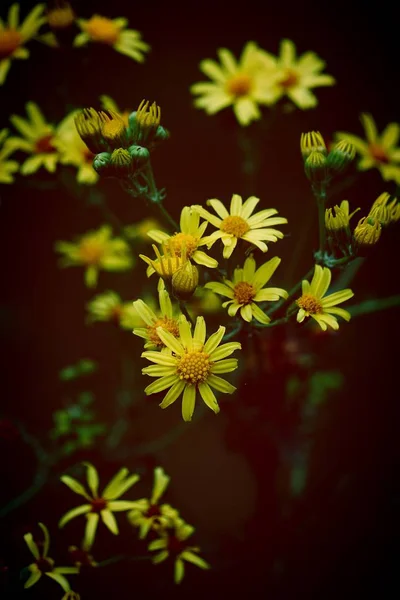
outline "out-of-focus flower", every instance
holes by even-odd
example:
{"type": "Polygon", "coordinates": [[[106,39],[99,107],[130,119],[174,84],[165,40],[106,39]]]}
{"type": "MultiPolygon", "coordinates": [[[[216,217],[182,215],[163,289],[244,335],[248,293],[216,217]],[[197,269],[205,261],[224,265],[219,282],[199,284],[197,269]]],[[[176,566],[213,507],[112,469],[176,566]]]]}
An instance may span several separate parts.
{"type": "Polygon", "coordinates": [[[177,318],[174,314],[174,310],[168,293],[164,286],[159,285],[159,310],[156,314],[150,306],[141,299],[134,301],[133,305],[137,313],[147,326],[134,328],[133,333],[138,336],[143,338],[147,341],[144,346],[147,349],[157,350],[167,348],[157,332],[158,327],[162,327],[169,332],[175,337],[179,337],[179,327],[177,318]]]}
{"type": "Polygon", "coordinates": [[[270,226],[287,223],[287,219],[282,217],[272,217],[279,212],[275,209],[268,209],[252,214],[260,199],[253,196],[249,197],[243,205],[241,195],[233,194],[230,206],[230,213],[219,199],[211,199],[206,202],[217,212],[218,217],[198,205],[192,207],[205,219],[217,228],[216,232],[206,237],[201,241],[209,248],[220,238],[224,246],[223,253],[224,258],[230,258],[237,244],[238,239],[242,239],[258,247],[263,252],[269,250],[265,241],[275,242],[285,236],[282,232],[270,226]]]}
{"type": "Polygon", "coordinates": [[[206,325],[203,317],[197,318],[193,336],[188,322],[182,314],[179,320],[179,326],[180,340],[176,339],[172,334],[161,327],[157,328],[158,335],[173,354],[150,351],[143,352],[141,356],[157,364],[142,369],[143,373],[159,379],[145,388],[145,394],[150,395],[170,388],[160,405],[161,409],[170,406],[183,392],[182,414],[184,421],[190,421],[194,412],[196,396],[198,390],[206,405],[217,414],[220,410],[215,396],[211,388],[215,389],[224,393],[232,394],[237,388],[218,376],[218,374],[231,372],[237,369],[237,359],[227,359],[234,351],[241,348],[240,342],[231,342],[219,346],[225,332],[225,327],[221,327],[206,341],[206,325]]]}
{"type": "Polygon", "coordinates": [[[153,243],[152,247],[156,255],[156,260],[152,259],[142,254],[138,255],[148,266],[146,273],[149,278],[153,273],[157,273],[163,280],[170,280],[180,267],[184,265],[187,260],[185,252],[182,256],[177,255],[173,246],[167,246],[163,244],[162,249],[162,255],[158,248],[153,243]]]}
{"type": "Polygon", "coordinates": [[[80,600],[80,598],[81,598],[79,594],[71,590],[67,592],[66,592],[62,599],[63,600],[80,600]]]}
{"type": "Polygon", "coordinates": [[[254,318],[261,323],[268,324],[271,320],[255,302],[276,301],[282,298],[287,298],[288,294],[283,288],[263,288],[270,279],[282,260],[277,257],[272,258],[256,270],[256,263],[252,255],[245,260],[243,268],[236,268],[233,277],[233,282],[225,278],[223,283],[215,282],[209,282],[204,286],[219,294],[231,299],[223,303],[222,307],[228,307],[228,314],[234,317],[240,308],[240,315],[245,321],[250,322],[254,318]]]}
{"type": "Polygon", "coordinates": [[[390,199],[391,197],[389,193],[383,192],[374,202],[370,210],[368,217],[371,217],[378,221],[382,226],[386,226],[396,220],[397,204],[397,199],[395,196],[391,201],[390,199]]]}
{"type": "Polygon", "coordinates": [[[89,550],[92,546],[94,541],[100,516],[105,525],[113,534],[117,535],[119,531],[117,523],[113,513],[123,511],[129,510],[134,507],[134,502],[123,500],[117,500],[140,479],[138,475],[129,475],[129,469],[123,468],[113,477],[104,489],[100,496],[98,491],[99,483],[99,478],[98,473],[94,466],[89,463],[84,463],[87,469],[87,483],[90,493],[76,480],[69,476],[65,475],[61,477],[61,481],[67,485],[71,490],[85,498],[87,503],[68,511],[61,519],[58,527],[62,527],[68,522],[77,516],[85,514],[87,519],[83,544],[83,550],[89,550]]]}
{"type": "Polygon", "coordinates": [[[370,216],[368,217],[362,217],[353,232],[353,236],[359,253],[368,252],[372,247],[376,245],[380,238],[382,230],[382,227],[378,219],[370,216]]]}
{"type": "Polygon", "coordinates": [[[349,164],[353,161],[356,155],[356,150],[354,145],[349,142],[345,140],[341,140],[334,144],[331,149],[327,158],[327,167],[333,172],[339,173],[344,171],[349,164]]]}
{"type": "Polygon", "coordinates": [[[203,286],[198,286],[190,302],[190,306],[187,307],[191,315],[195,318],[200,315],[217,313],[221,311],[221,301],[218,295],[203,286]]]}
{"type": "Polygon", "coordinates": [[[330,294],[326,296],[331,280],[331,271],[326,267],[315,265],[314,274],[311,283],[306,280],[302,280],[302,296],[296,300],[299,310],[297,316],[297,320],[300,324],[307,317],[312,317],[320,326],[322,330],[326,331],[328,325],[336,330],[340,327],[335,315],[340,316],[349,322],[351,316],[349,312],[341,308],[338,308],[337,305],[353,297],[355,293],[350,289],[346,289],[330,294]]]}
{"type": "Polygon", "coordinates": [[[209,569],[210,565],[198,555],[200,548],[195,546],[189,546],[187,540],[193,533],[196,530],[181,519],[171,532],[162,532],[160,538],[151,542],[148,547],[149,551],[158,551],[152,560],[153,564],[157,564],[165,560],[170,557],[174,559],[174,580],[177,585],[182,581],[185,571],[185,562],[189,562],[203,569],[209,569]]]}
{"type": "Polygon", "coordinates": [[[64,255],[60,260],[60,266],[64,267],[75,266],[86,266],[85,281],[87,287],[94,288],[97,284],[98,274],[99,270],[114,271],[122,271],[131,269],[134,263],[127,242],[121,238],[116,237],[112,238],[112,230],[110,226],[104,225],[98,230],[89,232],[80,237],[75,243],[62,241],[56,242],[55,250],[64,255]]]}
{"type": "Polygon", "coordinates": [[[136,223],[132,224],[124,227],[124,232],[125,236],[131,240],[137,240],[143,243],[150,243],[149,232],[156,229],[158,230],[161,226],[157,220],[153,218],[146,218],[136,223]]]}
{"type": "Polygon", "coordinates": [[[238,62],[230,50],[223,48],[217,50],[221,65],[209,58],[200,62],[200,70],[212,80],[212,82],[200,82],[191,86],[190,91],[199,96],[194,102],[195,107],[204,109],[210,116],[231,105],[240,125],[246,126],[254,120],[260,119],[261,115],[258,105],[269,105],[275,100],[271,88],[271,78],[264,68],[260,58],[262,52],[254,42],[247,42],[238,62]]]}
{"type": "Polygon", "coordinates": [[[290,39],[282,39],[280,46],[280,56],[276,57],[264,51],[261,52],[261,57],[264,63],[265,69],[270,72],[272,81],[270,94],[272,98],[271,103],[275,103],[286,95],[298,108],[304,110],[315,107],[318,103],[317,98],[311,90],[317,87],[326,86],[331,86],[335,84],[335,79],[330,75],[321,73],[325,67],[325,63],[316,53],[308,51],[297,58],[295,45],[290,39]]]}
{"type": "Polygon", "coordinates": [[[151,103],[143,98],[137,109],[130,114],[128,120],[129,125],[130,143],[145,147],[151,150],[160,142],[168,139],[169,133],[161,124],[161,107],[155,102],[151,103]]]}
{"type": "Polygon", "coordinates": [[[20,171],[23,175],[29,175],[35,172],[42,166],[51,173],[55,172],[57,163],[60,159],[60,155],[57,148],[57,132],[55,128],[46,121],[38,105],[33,102],[27,102],[26,108],[28,119],[25,119],[17,115],[11,115],[10,120],[22,137],[10,137],[7,143],[8,146],[14,150],[21,150],[32,155],[22,164],[20,171]]]}
{"type": "Polygon", "coordinates": [[[136,501],[136,507],[129,512],[127,516],[130,523],[134,526],[140,528],[139,538],[143,539],[147,536],[148,532],[152,529],[160,531],[168,526],[172,526],[174,522],[178,519],[179,515],[178,511],[174,509],[168,504],[159,504],[160,499],[170,482],[170,477],[166,475],[164,471],[161,467],[154,468],[154,483],[152,493],[150,499],[144,498],[136,501]]]}
{"type": "Polygon", "coordinates": [[[358,169],[363,171],[376,167],[385,181],[393,180],[400,185],[400,147],[397,146],[400,135],[400,125],[396,123],[389,123],[381,134],[378,133],[376,124],[371,114],[366,113],[362,113],[360,118],[364,129],[366,138],[365,140],[357,136],[347,132],[337,132],[336,137],[340,140],[344,140],[350,142],[355,147],[356,151],[360,158],[358,162],[358,169]]]}
{"type": "Polygon", "coordinates": [[[75,19],[75,14],[73,9],[71,5],[68,1],[64,0],[56,0],[56,2],[49,6],[46,12],[47,23],[49,24],[50,28],[56,31],[64,29],[70,27],[74,23],[75,19]]]}
{"type": "Polygon", "coordinates": [[[75,126],[75,119],[79,111],[73,111],[64,118],[57,128],[57,148],[60,154],[60,161],[62,164],[75,166],[77,170],[77,174],[76,178],[79,183],[88,185],[92,185],[96,183],[99,177],[93,166],[93,161],[95,154],[91,152],[81,138],[75,126]]]}
{"type": "Polygon", "coordinates": [[[0,18],[0,85],[4,84],[13,59],[27,59],[29,56],[29,50],[23,45],[34,37],[45,20],[43,13],[45,6],[43,3],[36,5],[29,13],[21,24],[19,22],[19,15],[20,3],[13,3],[9,9],[7,22],[5,25],[0,18]]]}
{"type": "Polygon", "coordinates": [[[19,167],[19,163],[14,160],[8,160],[8,158],[14,150],[12,147],[7,146],[7,142],[8,130],[3,128],[0,132],[0,183],[14,183],[14,178],[13,174],[18,171],[19,167]]]}
{"type": "Polygon", "coordinates": [[[87,309],[89,314],[88,319],[88,324],[97,321],[115,323],[125,329],[131,330],[133,327],[142,325],[143,321],[139,314],[131,302],[123,302],[119,295],[113,291],[109,290],[95,296],[87,305],[87,309]]]}
{"type": "Polygon", "coordinates": [[[89,567],[93,567],[97,566],[97,562],[94,559],[91,553],[87,550],[71,545],[73,546],[69,546],[68,551],[70,558],[71,562],[73,562],[76,567],[80,568],[83,566],[89,567]]]}
{"type": "Polygon", "coordinates": [[[48,556],[50,541],[49,533],[47,527],[42,523],[38,523],[44,534],[44,544],[40,546],[34,541],[32,533],[28,533],[24,535],[24,539],[28,547],[35,559],[35,561],[27,567],[30,572],[30,576],[24,585],[25,589],[29,588],[36,584],[43,575],[45,575],[57,582],[65,592],[70,592],[70,584],[64,575],[69,574],[77,574],[80,570],[75,567],[55,567],[53,559],[48,556]]]}
{"type": "Polygon", "coordinates": [[[123,120],[126,127],[128,127],[128,119],[130,112],[129,110],[121,110],[117,104],[110,96],[106,95],[100,95],[100,103],[102,108],[107,111],[111,111],[120,115],[123,120]]]}
{"type": "Polygon", "coordinates": [[[150,230],[147,235],[161,245],[163,243],[172,247],[177,256],[182,256],[184,248],[187,258],[191,259],[198,264],[204,265],[209,268],[215,268],[219,265],[216,260],[210,257],[204,252],[198,249],[205,244],[203,236],[209,222],[205,221],[200,225],[200,213],[191,207],[185,206],[182,210],[180,218],[180,229],[181,231],[172,236],[162,231],[156,230],[150,230]]]}
{"type": "Polygon", "coordinates": [[[77,23],[81,30],[74,40],[74,46],[82,46],[90,42],[99,42],[111,46],[117,51],[141,63],[145,58],[144,53],[150,50],[150,46],[142,40],[140,32],[131,29],[127,29],[128,23],[128,19],[121,17],[122,18],[111,19],[95,14],[89,20],[81,19],[77,19],[77,23]]]}

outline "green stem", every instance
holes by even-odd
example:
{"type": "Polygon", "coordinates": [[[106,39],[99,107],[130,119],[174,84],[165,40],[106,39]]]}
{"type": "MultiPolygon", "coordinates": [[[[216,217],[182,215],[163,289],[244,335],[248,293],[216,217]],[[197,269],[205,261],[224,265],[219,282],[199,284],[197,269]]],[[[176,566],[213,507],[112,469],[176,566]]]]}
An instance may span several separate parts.
{"type": "Polygon", "coordinates": [[[308,280],[312,275],[314,271],[314,266],[309,269],[309,271],[289,290],[289,294],[286,299],[282,299],[276,303],[274,305],[267,313],[270,316],[276,313],[284,304],[289,303],[293,298],[298,293],[301,288],[303,280],[308,280]]]}
{"type": "Polygon", "coordinates": [[[181,301],[179,301],[179,306],[181,311],[185,316],[190,323],[194,326],[195,326],[195,324],[191,316],[190,315],[185,303],[181,301]]]}
{"type": "Polygon", "coordinates": [[[321,187],[322,188],[313,187],[313,192],[315,197],[317,201],[318,213],[319,239],[319,254],[321,258],[323,257],[326,249],[326,239],[325,216],[325,207],[327,195],[325,186],[321,187]]]}
{"type": "Polygon", "coordinates": [[[165,219],[171,226],[174,231],[179,231],[179,226],[166,209],[163,204],[163,194],[157,188],[152,167],[149,161],[144,169],[145,177],[149,187],[149,191],[147,197],[152,203],[156,205],[161,213],[165,219]]]}

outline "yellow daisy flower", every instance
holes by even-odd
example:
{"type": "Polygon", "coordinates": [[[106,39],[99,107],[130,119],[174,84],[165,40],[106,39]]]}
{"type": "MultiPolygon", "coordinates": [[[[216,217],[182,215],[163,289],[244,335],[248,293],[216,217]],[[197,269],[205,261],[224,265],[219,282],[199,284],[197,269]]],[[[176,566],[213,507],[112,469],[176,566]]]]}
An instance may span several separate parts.
{"type": "Polygon", "coordinates": [[[152,230],[148,231],[148,236],[159,244],[165,244],[165,246],[172,246],[174,251],[177,256],[182,256],[184,248],[188,259],[192,259],[195,263],[211,268],[217,268],[218,262],[202,251],[197,249],[205,244],[203,236],[209,222],[205,221],[200,225],[200,216],[198,212],[190,207],[186,206],[182,209],[180,220],[180,229],[181,231],[172,236],[160,230],[152,230]]]}
{"type": "Polygon", "coordinates": [[[325,296],[331,281],[331,271],[326,267],[315,265],[314,275],[310,284],[307,280],[302,280],[302,296],[296,300],[299,309],[296,320],[300,323],[304,321],[305,317],[311,316],[320,326],[322,330],[326,331],[328,325],[336,330],[340,327],[335,315],[340,316],[349,322],[351,316],[349,312],[335,306],[353,297],[355,293],[350,289],[342,290],[325,296]]]}
{"type": "Polygon", "coordinates": [[[151,542],[148,547],[148,551],[159,551],[152,559],[153,564],[157,564],[165,560],[171,556],[174,560],[174,580],[177,585],[181,582],[185,573],[185,566],[184,561],[189,562],[203,569],[209,569],[210,565],[198,555],[200,548],[193,546],[189,546],[187,542],[188,538],[192,535],[195,529],[180,519],[171,532],[163,532],[161,538],[151,542]]]}
{"type": "Polygon", "coordinates": [[[366,140],[352,134],[345,132],[337,132],[336,137],[340,140],[344,140],[350,142],[355,148],[360,158],[358,165],[358,169],[363,171],[373,168],[377,168],[385,181],[392,180],[400,185],[400,147],[397,146],[400,135],[400,125],[396,123],[389,123],[380,135],[378,132],[376,124],[372,116],[367,113],[362,113],[360,118],[365,132],[366,140]]]}
{"type": "Polygon", "coordinates": [[[38,523],[44,534],[44,544],[39,546],[34,540],[31,532],[24,535],[24,539],[28,547],[35,559],[35,561],[27,567],[30,572],[30,576],[24,585],[25,589],[29,588],[38,582],[43,574],[57,582],[65,592],[70,592],[70,584],[64,575],[69,574],[78,574],[80,570],[76,567],[54,567],[54,560],[48,556],[50,541],[50,537],[47,527],[42,523],[38,523]]]}
{"type": "Polygon", "coordinates": [[[217,231],[202,240],[210,248],[220,238],[224,246],[223,253],[224,258],[230,258],[237,244],[238,239],[242,239],[258,247],[263,252],[269,250],[265,241],[275,242],[285,236],[282,232],[270,226],[287,223],[287,219],[282,217],[272,217],[279,212],[275,209],[268,209],[252,214],[260,199],[253,196],[249,197],[243,205],[241,195],[233,194],[230,206],[230,214],[219,199],[211,199],[206,202],[214,209],[218,216],[213,215],[198,204],[192,207],[205,219],[217,228],[217,231]]]}
{"type": "MultiPolygon", "coordinates": [[[[157,315],[147,303],[140,299],[133,302],[133,306],[140,317],[146,326],[133,329],[133,333],[138,336],[143,338],[147,341],[144,346],[147,349],[157,350],[167,348],[158,334],[158,327],[162,327],[169,332],[175,337],[179,337],[179,329],[178,320],[174,315],[174,311],[170,297],[164,286],[159,285],[159,305],[160,309],[157,315]]],[[[164,280],[160,279],[161,283],[164,280]]]]}
{"type": "Polygon", "coordinates": [[[150,50],[150,46],[141,39],[141,33],[135,30],[127,29],[128,21],[126,18],[121,18],[111,19],[95,14],[89,20],[81,19],[77,19],[77,23],[82,31],[76,37],[74,41],[74,46],[82,46],[90,42],[99,42],[111,46],[117,51],[139,62],[144,62],[144,53],[150,50]]]}
{"type": "Polygon", "coordinates": [[[33,102],[27,102],[26,108],[28,119],[25,119],[17,115],[11,115],[10,120],[22,137],[10,137],[8,141],[8,146],[14,150],[20,150],[32,154],[22,165],[20,171],[23,175],[29,175],[35,172],[43,166],[50,173],[55,172],[57,163],[60,157],[57,147],[57,133],[55,128],[46,121],[38,105],[33,102]]]}
{"type": "Polygon", "coordinates": [[[45,4],[38,4],[32,9],[23,22],[19,25],[19,11],[20,7],[19,3],[13,3],[9,9],[8,18],[6,25],[0,17],[0,85],[4,84],[13,59],[27,59],[29,56],[29,50],[23,45],[34,37],[41,26],[46,20],[43,15],[45,4]]]}
{"type": "Polygon", "coordinates": [[[93,161],[95,154],[91,152],[81,138],[75,126],[75,117],[81,112],[78,110],[68,114],[59,125],[57,129],[57,138],[56,145],[60,155],[60,161],[62,164],[75,166],[77,170],[77,174],[76,178],[78,183],[89,185],[93,185],[98,181],[99,177],[98,173],[93,169],[93,161]]]}
{"type": "Polygon", "coordinates": [[[129,247],[126,241],[118,237],[112,238],[112,230],[110,226],[105,225],[96,231],[90,231],[82,236],[75,243],[62,241],[56,242],[55,250],[65,255],[60,262],[60,266],[64,267],[75,266],[86,266],[85,281],[87,287],[93,288],[97,286],[98,273],[100,269],[108,271],[122,271],[131,269],[134,263],[129,247]]]}
{"type": "Polygon", "coordinates": [[[274,257],[256,270],[256,262],[252,255],[246,259],[243,268],[236,268],[233,277],[233,281],[224,278],[223,283],[215,282],[208,282],[205,287],[220,295],[230,298],[231,299],[221,305],[228,308],[228,314],[234,317],[240,308],[240,315],[245,321],[250,322],[254,318],[261,323],[268,324],[271,320],[255,302],[272,301],[276,301],[280,298],[287,298],[288,294],[283,288],[264,288],[265,284],[269,281],[281,261],[279,257],[274,257]]]}
{"type": "Polygon", "coordinates": [[[184,421],[190,421],[194,412],[196,396],[198,390],[206,405],[217,414],[220,410],[216,399],[211,387],[221,392],[231,394],[236,390],[234,386],[218,376],[218,374],[232,372],[237,368],[237,359],[227,359],[234,351],[241,348],[240,342],[230,342],[218,347],[225,333],[225,327],[221,327],[206,341],[206,325],[203,317],[197,317],[196,324],[193,336],[187,319],[182,315],[179,320],[179,326],[180,340],[176,339],[172,334],[161,327],[157,328],[158,335],[173,354],[168,354],[155,351],[145,351],[141,356],[157,364],[142,369],[142,373],[159,379],[145,388],[145,394],[150,395],[170,388],[160,405],[161,409],[170,406],[183,392],[182,414],[184,421]]]}
{"type": "Polygon", "coordinates": [[[90,493],[85,490],[84,486],[72,477],[65,475],[61,477],[61,481],[67,485],[71,490],[85,498],[87,503],[69,511],[63,516],[59,522],[59,527],[63,527],[68,522],[77,516],[85,514],[87,519],[83,544],[83,549],[86,550],[90,549],[94,541],[99,520],[100,517],[108,529],[115,535],[119,534],[118,526],[113,513],[129,510],[136,504],[132,501],[118,500],[121,496],[131,488],[139,479],[138,475],[129,475],[129,470],[123,467],[110,481],[104,489],[100,496],[98,491],[99,483],[99,478],[98,473],[94,466],[89,463],[83,463],[87,469],[87,482],[90,493]]]}
{"type": "Polygon", "coordinates": [[[168,504],[159,504],[159,500],[164,493],[170,481],[170,477],[166,475],[164,471],[161,467],[154,468],[154,482],[152,494],[150,499],[144,498],[136,501],[136,507],[129,512],[127,516],[130,523],[134,526],[140,528],[139,538],[143,540],[151,529],[158,530],[162,529],[169,525],[172,525],[177,519],[179,515],[178,511],[174,509],[168,504]]]}
{"type": "Polygon", "coordinates": [[[296,58],[296,46],[291,40],[283,39],[280,45],[280,56],[276,57],[264,51],[261,51],[261,58],[267,71],[271,73],[270,77],[272,78],[271,89],[272,103],[276,102],[286,95],[297,107],[303,110],[309,109],[315,107],[318,103],[317,97],[313,93],[311,89],[322,86],[331,86],[335,84],[335,79],[330,75],[320,73],[325,67],[325,62],[321,59],[313,52],[307,52],[296,58]]]}
{"type": "Polygon", "coordinates": [[[273,100],[270,85],[270,76],[265,70],[260,59],[261,51],[254,42],[247,42],[238,62],[230,50],[222,48],[217,51],[221,64],[209,59],[201,61],[200,66],[201,71],[210,78],[213,82],[200,82],[191,86],[190,91],[194,94],[198,94],[199,98],[195,99],[194,104],[197,108],[203,108],[209,115],[214,114],[227,107],[232,105],[236,117],[240,125],[247,126],[251,121],[260,119],[261,115],[258,104],[269,105],[273,100]]]}
{"type": "Polygon", "coordinates": [[[13,174],[18,171],[19,167],[19,163],[14,160],[8,160],[9,155],[14,151],[13,148],[9,147],[7,144],[8,129],[2,129],[0,132],[0,183],[13,183],[14,179],[13,174]]]}

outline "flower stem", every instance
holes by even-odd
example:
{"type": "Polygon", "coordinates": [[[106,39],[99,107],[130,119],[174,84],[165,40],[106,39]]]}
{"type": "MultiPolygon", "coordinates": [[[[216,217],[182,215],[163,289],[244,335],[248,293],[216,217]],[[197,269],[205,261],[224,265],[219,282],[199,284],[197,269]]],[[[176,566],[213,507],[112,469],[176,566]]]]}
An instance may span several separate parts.
{"type": "Polygon", "coordinates": [[[156,205],[163,216],[173,229],[175,231],[179,231],[179,226],[166,209],[163,204],[164,195],[162,191],[158,190],[156,184],[152,167],[150,161],[149,161],[144,169],[144,172],[149,189],[148,193],[146,197],[154,204],[156,205]]]}
{"type": "Polygon", "coordinates": [[[323,259],[324,254],[326,249],[326,240],[325,217],[325,207],[327,195],[326,190],[326,186],[317,187],[313,185],[313,193],[317,201],[318,213],[319,239],[319,252],[318,252],[320,259],[323,259]]]}
{"type": "Polygon", "coordinates": [[[185,303],[181,301],[179,301],[179,307],[181,311],[185,316],[190,323],[194,326],[195,325],[193,320],[189,313],[185,303]]]}

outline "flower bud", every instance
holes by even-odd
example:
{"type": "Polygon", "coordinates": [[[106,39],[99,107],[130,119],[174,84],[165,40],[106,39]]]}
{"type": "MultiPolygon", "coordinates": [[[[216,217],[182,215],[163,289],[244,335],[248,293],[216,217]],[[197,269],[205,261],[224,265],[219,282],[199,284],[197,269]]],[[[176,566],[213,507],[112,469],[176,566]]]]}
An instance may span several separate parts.
{"type": "Polygon", "coordinates": [[[382,228],[379,221],[369,216],[370,217],[364,217],[360,220],[353,233],[354,240],[357,246],[359,253],[362,254],[369,251],[379,240],[382,228]]]}
{"type": "Polygon", "coordinates": [[[75,19],[75,15],[70,3],[66,1],[61,0],[56,2],[54,8],[49,8],[47,11],[47,21],[51,29],[56,31],[70,27],[74,23],[75,19]]]}
{"type": "Polygon", "coordinates": [[[316,151],[322,153],[325,157],[327,153],[325,142],[320,132],[316,131],[311,131],[313,132],[301,133],[300,147],[302,156],[305,161],[309,157],[312,152],[316,151]]]}
{"type": "Polygon", "coordinates": [[[110,152],[101,152],[94,157],[93,162],[93,167],[96,172],[101,176],[108,176],[112,175],[110,166],[111,156],[110,152]]]}
{"type": "Polygon", "coordinates": [[[304,166],[306,175],[311,182],[315,184],[322,183],[326,181],[328,175],[326,165],[326,156],[324,153],[317,150],[313,150],[309,155],[305,162],[304,166]]]}
{"type": "Polygon", "coordinates": [[[102,134],[100,121],[99,120],[99,114],[94,108],[85,108],[76,115],[74,120],[76,128],[81,138],[92,153],[97,154],[106,149],[102,134]]]}
{"type": "Polygon", "coordinates": [[[186,263],[179,269],[175,273],[172,278],[172,290],[174,295],[178,300],[187,301],[194,293],[198,285],[199,277],[198,269],[187,260],[186,263]]]}
{"type": "Polygon", "coordinates": [[[327,160],[327,166],[334,171],[339,172],[343,172],[350,163],[354,158],[356,153],[355,148],[352,144],[344,140],[342,140],[335,144],[328,155],[327,160]]]}
{"type": "Polygon", "coordinates": [[[393,219],[392,218],[393,208],[395,207],[397,200],[395,197],[393,201],[389,202],[390,194],[384,191],[374,202],[371,208],[368,216],[369,216],[379,221],[380,224],[384,226],[388,225],[393,219]]]}
{"type": "Polygon", "coordinates": [[[112,176],[121,177],[125,177],[129,175],[132,171],[133,160],[128,150],[123,148],[118,148],[113,150],[110,161],[110,168],[112,176]]]}
{"type": "Polygon", "coordinates": [[[132,159],[133,163],[133,168],[135,169],[140,167],[147,163],[150,157],[150,154],[148,149],[144,147],[137,145],[132,145],[128,147],[128,151],[132,159]]]}
{"type": "Polygon", "coordinates": [[[122,147],[127,143],[127,132],[123,118],[115,111],[110,110],[106,112],[102,111],[99,112],[99,119],[101,126],[101,132],[104,139],[110,146],[110,147],[114,149],[122,147]]]}

